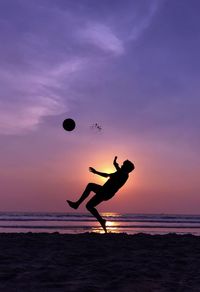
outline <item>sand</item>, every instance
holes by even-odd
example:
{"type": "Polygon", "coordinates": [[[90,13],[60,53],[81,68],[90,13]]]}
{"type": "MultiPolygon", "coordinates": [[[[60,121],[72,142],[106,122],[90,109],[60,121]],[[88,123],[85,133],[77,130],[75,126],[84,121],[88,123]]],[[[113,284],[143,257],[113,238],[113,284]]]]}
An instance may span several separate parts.
{"type": "Polygon", "coordinates": [[[99,234],[89,233],[73,235],[62,235],[57,233],[49,234],[37,234],[31,233],[19,234],[6,234],[2,233],[0,236],[0,291],[10,292],[15,291],[78,291],[82,292],[115,291],[137,291],[141,292],[150,291],[172,291],[176,292],[181,291],[200,291],[200,238],[192,235],[179,235],[173,234],[152,236],[143,234],[132,235],[120,234],[99,234]]]}

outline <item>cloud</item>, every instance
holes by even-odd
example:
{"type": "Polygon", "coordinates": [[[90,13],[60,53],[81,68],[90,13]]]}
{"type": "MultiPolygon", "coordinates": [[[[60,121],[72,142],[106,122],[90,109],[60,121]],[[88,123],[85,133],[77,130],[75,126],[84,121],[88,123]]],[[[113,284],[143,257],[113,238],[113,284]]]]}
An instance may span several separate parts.
{"type": "Polygon", "coordinates": [[[160,6],[163,1],[161,0],[154,0],[150,2],[149,6],[147,6],[147,10],[145,14],[143,15],[139,13],[138,14],[135,18],[135,24],[133,20],[133,26],[130,32],[128,39],[131,40],[137,40],[140,35],[149,27],[151,23],[153,18],[158,10],[160,6]]]}
{"type": "Polygon", "coordinates": [[[77,74],[82,68],[83,62],[79,59],[74,59],[57,65],[50,69],[40,67],[28,73],[26,72],[13,72],[0,70],[0,74],[1,80],[0,84],[2,89],[0,96],[0,134],[7,134],[7,135],[28,133],[28,131],[37,129],[38,126],[44,117],[54,115],[58,115],[67,111],[68,109],[68,101],[67,94],[69,91],[71,79],[73,78],[73,74],[77,74]],[[65,99],[59,92],[59,90],[64,87],[65,89],[65,99]]]}
{"type": "Polygon", "coordinates": [[[118,11],[112,11],[108,10],[106,14],[102,14],[99,18],[98,21],[85,19],[81,29],[77,29],[77,34],[78,38],[80,37],[82,45],[87,44],[97,48],[105,53],[108,53],[112,55],[117,57],[126,54],[126,46],[128,42],[137,40],[151,24],[153,19],[163,2],[163,0],[153,0],[148,2],[135,2],[131,1],[122,7],[118,7],[118,11]]]}
{"type": "Polygon", "coordinates": [[[57,114],[62,111],[60,103],[55,100],[51,98],[43,97],[37,97],[35,101],[30,104],[28,103],[23,105],[23,104],[17,107],[11,104],[6,105],[0,103],[1,110],[0,108],[0,133],[9,135],[10,134],[19,134],[26,133],[27,131],[36,129],[40,122],[42,118],[49,115],[53,115],[57,114]]]}
{"type": "MultiPolygon", "coordinates": [[[[108,57],[121,57],[125,55],[127,42],[137,39],[150,24],[158,8],[158,1],[145,2],[145,5],[135,5],[131,0],[127,6],[123,4],[114,11],[107,4],[101,3],[106,9],[99,10],[98,17],[96,5],[92,6],[93,11],[88,10],[88,5],[83,5],[85,9],[77,9],[83,6],[67,4],[66,9],[59,9],[59,0],[50,5],[44,0],[41,5],[34,1],[23,1],[19,1],[23,7],[23,27],[21,23],[21,6],[16,2],[13,14],[8,3],[5,11],[0,11],[0,16],[3,20],[0,28],[2,45],[0,51],[1,58],[0,65],[0,134],[20,134],[37,129],[45,116],[56,115],[66,112],[70,106],[69,96],[71,100],[72,90],[76,99],[80,98],[79,90],[80,84],[84,84],[86,88],[91,78],[91,73],[93,78],[93,84],[99,80],[93,75],[94,66],[98,67],[98,75],[105,67],[99,67],[102,63],[102,53],[108,57]]],[[[84,93],[80,93],[82,98],[84,93]]]]}
{"type": "Polygon", "coordinates": [[[107,26],[102,23],[96,23],[92,22],[86,26],[85,29],[80,30],[79,34],[82,40],[83,41],[97,47],[105,52],[111,53],[116,56],[118,56],[124,53],[124,47],[123,43],[114,33],[111,29],[111,28],[107,26]]]}

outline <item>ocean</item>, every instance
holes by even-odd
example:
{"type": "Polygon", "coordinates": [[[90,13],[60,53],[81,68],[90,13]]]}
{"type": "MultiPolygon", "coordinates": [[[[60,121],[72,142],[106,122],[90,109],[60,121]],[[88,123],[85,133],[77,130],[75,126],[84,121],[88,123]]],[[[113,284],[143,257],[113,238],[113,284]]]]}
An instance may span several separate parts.
{"type": "MultiPolygon", "coordinates": [[[[103,233],[102,229],[97,221],[88,213],[50,213],[46,212],[38,213],[34,212],[30,213],[26,212],[0,212],[0,233],[29,232],[44,232],[51,233],[55,232],[73,234],[91,232],[103,233]]],[[[200,215],[181,215],[159,214],[132,214],[110,213],[101,213],[103,217],[107,220],[107,228],[108,232],[134,234],[138,233],[157,234],[164,234],[171,233],[184,234],[189,233],[195,235],[200,235],[200,215]]]]}

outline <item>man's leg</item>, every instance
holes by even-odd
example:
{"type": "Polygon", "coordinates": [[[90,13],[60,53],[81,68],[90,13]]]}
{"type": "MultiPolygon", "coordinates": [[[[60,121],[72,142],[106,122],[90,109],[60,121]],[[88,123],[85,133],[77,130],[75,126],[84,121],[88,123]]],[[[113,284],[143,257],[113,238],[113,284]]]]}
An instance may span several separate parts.
{"type": "Polygon", "coordinates": [[[100,214],[98,212],[96,208],[93,207],[95,207],[102,202],[103,202],[102,197],[101,199],[100,195],[95,195],[95,196],[91,198],[91,199],[86,205],[86,207],[91,214],[98,220],[105,232],[106,233],[107,233],[106,226],[106,220],[102,218],[100,214]]]}
{"type": "Polygon", "coordinates": [[[71,208],[77,209],[82,202],[88,197],[91,191],[94,191],[92,192],[96,193],[100,190],[102,186],[94,183],[89,183],[86,187],[86,188],[81,196],[77,201],[73,202],[69,200],[67,200],[68,203],[71,208]]]}

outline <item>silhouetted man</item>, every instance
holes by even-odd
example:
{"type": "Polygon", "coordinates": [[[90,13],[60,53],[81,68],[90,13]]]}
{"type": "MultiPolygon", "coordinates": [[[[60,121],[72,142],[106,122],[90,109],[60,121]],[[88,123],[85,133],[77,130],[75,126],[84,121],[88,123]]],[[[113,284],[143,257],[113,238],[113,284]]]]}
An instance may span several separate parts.
{"type": "Polygon", "coordinates": [[[94,168],[90,167],[89,169],[92,173],[105,177],[109,177],[109,178],[105,183],[103,186],[93,183],[89,183],[81,196],[77,201],[73,202],[69,200],[67,200],[68,203],[71,208],[76,209],[77,209],[82,202],[88,197],[91,191],[92,191],[96,194],[87,202],[86,207],[94,217],[98,220],[105,232],[107,232],[106,227],[106,220],[102,218],[98,212],[95,208],[97,205],[104,201],[106,201],[112,198],[115,194],[126,182],[129,176],[129,173],[134,170],[135,167],[133,163],[128,160],[124,161],[121,167],[118,166],[120,165],[116,162],[117,158],[118,157],[115,157],[113,163],[116,169],[116,172],[110,174],[97,171],[94,168]]]}

